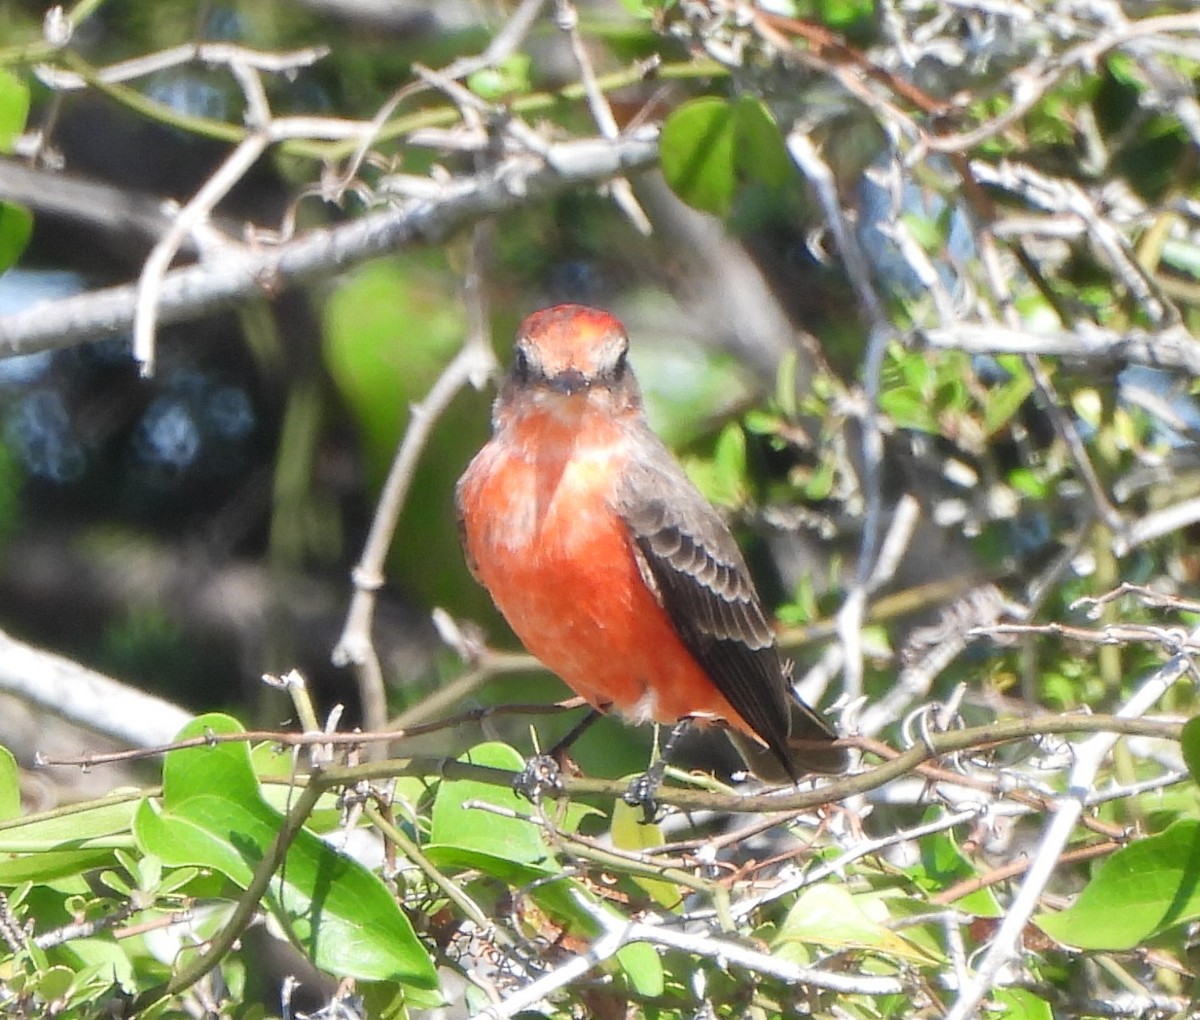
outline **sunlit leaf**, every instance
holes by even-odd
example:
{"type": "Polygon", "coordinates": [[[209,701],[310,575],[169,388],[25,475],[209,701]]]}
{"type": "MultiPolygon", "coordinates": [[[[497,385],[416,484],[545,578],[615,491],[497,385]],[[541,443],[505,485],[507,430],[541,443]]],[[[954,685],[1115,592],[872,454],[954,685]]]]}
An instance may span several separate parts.
{"type": "Polygon", "coordinates": [[[11,752],[4,746],[0,745],[0,821],[18,817],[21,810],[21,804],[19,778],[19,773],[16,761],[11,752]]]}
{"type": "Polygon", "coordinates": [[[1195,880],[1200,864],[1200,821],[1184,818],[1157,835],[1142,839],[1120,850],[1101,864],[1071,907],[1056,914],[1043,914],[1034,918],[1035,923],[1056,940],[1083,949],[1128,950],[1166,929],[1200,918],[1200,887],[1195,880]]]}
{"type": "MultiPolygon", "coordinates": [[[[397,980],[428,989],[436,985],[436,975],[425,949],[383,882],[352,859],[339,854],[313,834],[303,829],[288,849],[283,867],[272,882],[265,901],[289,934],[318,967],[331,973],[371,980],[397,980]]],[[[249,884],[260,861],[269,854],[284,817],[261,797],[246,743],[232,742],[174,750],[165,757],[162,804],[147,799],[139,808],[135,822],[137,840],[145,852],[157,854],[167,865],[214,867],[243,889],[249,884]]],[[[213,714],[193,719],[179,735],[180,741],[203,734],[240,732],[240,726],[229,717],[213,714]]]]}
{"type": "Polygon", "coordinates": [[[11,153],[16,137],[24,130],[29,110],[30,96],[28,86],[12,72],[4,68],[0,68],[0,152],[11,153]]]}
{"type": "Polygon", "coordinates": [[[1026,989],[1014,987],[995,988],[988,997],[1000,1005],[1000,1011],[987,1010],[990,1020],[1052,1020],[1053,1014],[1050,1004],[1026,989]]]}
{"type": "MultiPolygon", "coordinates": [[[[805,956],[794,957],[797,947],[814,944],[841,948],[873,949],[917,963],[932,963],[927,954],[882,923],[886,918],[874,919],[864,912],[865,904],[857,900],[841,885],[826,883],[807,889],[790,909],[773,942],[772,949],[778,955],[803,963],[805,956]]],[[[877,900],[870,904],[877,909],[881,906],[877,900]]]]}
{"type": "Polygon", "coordinates": [[[732,205],[736,184],[734,173],[735,134],[733,110],[724,99],[707,97],[686,102],[669,116],[663,126],[660,143],[660,157],[663,174],[671,188],[684,201],[696,208],[722,217],[728,215],[732,205]]]}

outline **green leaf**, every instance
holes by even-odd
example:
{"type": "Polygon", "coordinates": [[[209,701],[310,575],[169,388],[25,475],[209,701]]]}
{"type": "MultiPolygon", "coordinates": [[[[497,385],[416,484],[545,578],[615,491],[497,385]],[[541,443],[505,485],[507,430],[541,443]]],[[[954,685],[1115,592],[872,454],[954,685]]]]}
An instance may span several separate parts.
{"type": "Polygon", "coordinates": [[[656,6],[646,0],[620,0],[622,7],[633,17],[643,20],[648,20],[652,18],[656,11],[656,6]]]}
{"type": "Polygon", "coordinates": [[[1195,880],[1200,864],[1200,821],[1185,818],[1160,833],[1127,846],[1102,863],[1071,907],[1058,913],[1036,916],[1033,921],[1054,939],[1081,949],[1128,950],[1165,930],[1200,917],[1200,887],[1195,880]]]}
{"type": "MultiPolygon", "coordinates": [[[[538,826],[521,818],[506,816],[470,806],[473,801],[492,805],[504,812],[526,813],[530,806],[514,790],[477,780],[444,780],[439,787],[432,810],[429,852],[433,860],[442,846],[462,851],[476,851],[496,859],[532,866],[543,873],[558,872],[560,868],[547,848],[538,826]]],[[[524,766],[524,760],[515,749],[502,743],[492,742],[476,746],[458,760],[518,773],[524,766]]]]}
{"type": "Polygon", "coordinates": [[[928,954],[885,926],[886,912],[879,900],[864,901],[852,896],[843,886],[827,883],[807,889],[791,908],[772,943],[774,954],[798,962],[805,962],[804,946],[814,944],[850,949],[871,949],[918,964],[932,963],[928,954]],[[868,907],[882,916],[871,917],[864,911],[868,907]]]}
{"type": "Polygon", "coordinates": [[[44,816],[28,816],[17,825],[9,824],[0,829],[0,885],[14,885],[26,881],[45,883],[77,876],[84,871],[113,864],[115,849],[134,846],[130,830],[137,803],[132,800],[119,800],[114,803],[100,800],[65,812],[57,811],[44,816]]]}
{"type": "Polygon", "coordinates": [[[81,938],[72,940],[64,945],[61,951],[64,956],[73,959],[77,970],[87,967],[104,974],[111,980],[116,982],[125,992],[131,994],[135,992],[136,986],[133,964],[121,945],[110,938],[81,938]]]}
{"type": "Polygon", "coordinates": [[[1034,382],[1031,374],[1022,368],[1018,375],[1001,385],[995,388],[989,393],[984,410],[983,428],[985,436],[990,437],[1007,425],[1020,409],[1034,389],[1034,382]]]}
{"type": "MultiPolygon", "coordinates": [[[[972,863],[961,851],[951,835],[943,832],[934,834],[921,843],[921,863],[907,870],[910,876],[925,892],[941,891],[955,884],[977,877],[977,871],[972,863]]],[[[1003,912],[991,889],[984,887],[955,902],[957,908],[977,916],[993,918],[1000,917],[1003,912]]]]}
{"type": "Polygon", "coordinates": [[[1194,716],[1183,725],[1181,736],[1181,748],[1183,757],[1194,781],[1200,782],[1200,716],[1194,716]]]}
{"type": "MultiPolygon", "coordinates": [[[[530,889],[529,895],[541,910],[572,930],[593,937],[601,935],[600,925],[580,900],[617,916],[610,906],[602,904],[577,881],[563,874],[560,864],[547,847],[538,826],[526,820],[467,806],[473,802],[495,805],[502,811],[526,814],[530,805],[511,789],[471,779],[443,780],[438,789],[432,812],[430,843],[424,848],[427,858],[438,867],[453,870],[477,870],[515,889],[530,889]]],[[[617,953],[616,960],[632,984],[642,995],[662,994],[664,973],[657,952],[649,944],[630,944],[617,953]]],[[[525,763],[515,748],[494,741],[476,746],[459,760],[510,771],[519,771],[525,763]]],[[[559,828],[568,829],[589,809],[572,806],[559,828]]]]}
{"type": "Polygon", "coordinates": [[[945,240],[944,232],[940,227],[938,218],[918,213],[902,213],[899,218],[920,248],[927,253],[935,253],[941,249],[945,240]]]}
{"type": "MultiPolygon", "coordinates": [[[[383,882],[353,859],[340,855],[308,830],[301,830],[288,850],[284,865],[263,899],[282,927],[320,970],[367,980],[395,980],[425,988],[436,987],[437,976],[424,948],[383,882]]],[[[259,862],[269,853],[284,817],[261,797],[246,743],[234,742],[173,750],[165,760],[162,804],[144,800],[137,812],[134,830],[143,852],[159,856],[166,865],[208,867],[219,871],[240,887],[246,889],[259,862]]],[[[180,741],[204,734],[241,732],[238,722],[226,716],[211,714],[192,720],[179,734],[180,741]]]]}
{"type": "Polygon", "coordinates": [[[752,95],[744,95],[738,99],[734,107],[735,119],[735,143],[734,155],[736,168],[743,179],[755,181],[771,187],[783,188],[794,180],[796,172],[777,123],[764,102],[752,95]]]}
{"type": "Polygon", "coordinates": [[[1015,491],[1032,499],[1042,499],[1047,498],[1050,482],[1027,467],[1016,467],[1008,474],[1008,482],[1015,491]]]}
{"type": "Polygon", "coordinates": [[[18,817],[21,811],[19,772],[15,758],[7,748],[0,744],[0,821],[18,817]]]}
{"type": "Polygon", "coordinates": [[[735,135],[733,110],[725,100],[713,97],[704,97],[684,103],[668,117],[662,129],[660,144],[661,167],[667,183],[682,200],[693,207],[723,217],[731,210],[736,183],[734,172],[735,135]]]}
{"type": "MultiPolygon", "coordinates": [[[[614,846],[621,850],[644,851],[665,845],[665,838],[658,824],[641,824],[642,809],[629,804],[619,798],[614,805],[610,835],[614,846]]],[[[674,910],[681,904],[681,889],[670,881],[645,877],[641,875],[629,875],[630,879],[660,905],[668,910],[674,910]]]]}
{"type": "Polygon", "coordinates": [[[988,1011],[987,1016],[992,1020],[1052,1020],[1053,1014],[1049,1004],[1029,991],[1019,988],[996,988],[989,993],[989,997],[1002,1006],[999,1012],[988,1011]]]}
{"type": "Polygon", "coordinates": [[[775,384],[775,400],[782,415],[790,422],[796,422],[800,416],[797,381],[799,364],[798,351],[788,350],[781,357],[777,368],[775,384]]]}
{"type": "Polygon", "coordinates": [[[17,262],[24,250],[32,234],[33,224],[33,215],[22,206],[0,201],[0,274],[17,262]]]}
{"type": "Polygon", "coordinates": [[[69,992],[75,976],[73,971],[69,968],[64,966],[54,966],[42,972],[38,977],[36,988],[37,994],[48,1002],[63,999],[69,992]]]}
{"type": "Polygon", "coordinates": [[[682,463],[689,478],[708,500],[719,505],[734,508],[742,506],[746,501],[748,492],[746,439],[742,428],[736,423],[731,423],[720,432],[712,458],[687,457],[682,463]]]}
{"type": "Polygon", "coordinates": [[[30,97],[27,85],[10,71],[0,67],[0,152],[8,153],[12,151],[15,138],[24,131],[29,109],[30,97]]]}
{"type": "Polygon", "coordinates": [[[736,507],[745,502],[748,488],[747,475],[748,471],[746,439],[743,431],[737,423],[730,423],[720,432],[714,452],[712,486],[708,494],[713,501],[725,506],[736,507]]]}
{"type": "Polygon", "coordinates": [[[879,399],[880,409],[889,416],[897,427],[911,429],[931,434],[939,432],[934,411],[929,402],[920,391],[907,387],[903,387],[882,392],[879,399]]]}
{"type": "Polygon", "coordinates": [[[496,65],[480,70],[469,76],[467,80],[468,86],[473,92],[489,102],[494,102],[513,95],[528,92],[530,88],[529,73],[532,61],[527,54],[515,53],[496,65]]]}
{"type": "Polygon", "coordinates": [[[786,187],[795,178],[795,171],[778,126],[766,105],[759,99],[746,94],[731,103],[716,97],[704,97],[685,103],[667,118],[661,135],[660,158],[664,177],[678,196],[693,207],[723,217],[729,216],[739,184],[746,181],[756,182],[774,188],[786,187]]]}

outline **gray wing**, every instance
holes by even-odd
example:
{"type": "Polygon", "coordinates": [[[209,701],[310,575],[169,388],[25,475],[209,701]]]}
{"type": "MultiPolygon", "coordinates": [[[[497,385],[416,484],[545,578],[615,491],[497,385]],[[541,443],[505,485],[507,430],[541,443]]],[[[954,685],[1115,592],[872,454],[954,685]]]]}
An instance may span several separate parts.
{"type": "Polygon", "coordinates": [[[630,529],[638,552],[643,576],[667,612],[682,641],[719,690],[792,775],[796,778],[788,748],[792,699],[772,630],[766,619],[742,555],[721,517],[691,484],[665,448],[660,446],[662,456],[647,458],[660,468],[652,471],[639,462],[626,473],[617,508],[630,529]]]}

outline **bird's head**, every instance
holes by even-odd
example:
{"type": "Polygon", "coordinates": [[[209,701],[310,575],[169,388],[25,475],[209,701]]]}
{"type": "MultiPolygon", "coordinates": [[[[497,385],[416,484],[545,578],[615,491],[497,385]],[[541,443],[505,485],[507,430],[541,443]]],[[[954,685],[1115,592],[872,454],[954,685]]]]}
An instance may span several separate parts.
{"type": "Polygon", "coordinates": [[[640,412],[640,397],[633,374],[627,363],[629,340],[623,325],[608,312],[581,305],[563,304],[536,311],[525,319],[517,331],[512,365],[501,395],[501,404],[511,407],[517,403],[565,415],[581,412],[585,406],[602,406],[612,413],[640,412]]]}
{"type": "Polygon", "coordinates": [[[566,395],[576,394],[595,386],[611,386],[622,381],[627,372],[628,337],[622,324],[609,313],[582,305],[564,304],[536,311],[524,320],[517,333],[510,377],[522,386],[545,387],[566,395]]]}

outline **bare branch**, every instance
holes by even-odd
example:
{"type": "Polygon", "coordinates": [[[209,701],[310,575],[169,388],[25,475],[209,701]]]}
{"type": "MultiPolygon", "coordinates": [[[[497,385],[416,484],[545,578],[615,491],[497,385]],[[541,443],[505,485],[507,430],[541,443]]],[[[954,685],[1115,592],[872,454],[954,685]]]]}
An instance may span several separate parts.
{"type": "MultiPolygon", "coordinates": [[[[397,208],[367,214],[351,223],[314,231],[277,247],[238,249],[237,256],[171,271],[164,276],[158,302],[159,324],[182,321],[219,310],[246,298],[275,291],[412,245],[438,243],[475,221],[549,197],[567,188],[597,183],[651,166],[657,158],[657,129],[646,128],[616,141],[588,140],[552,145],[544,159],[530,153],[515,155],[478,174],[448,180],[439,198],[410,201],[397,208]]],[[[131,329],[138,292],[133,284],[96,291],[0,317],[0,357],[63,348],[131,329]]]]}
{"type": "MultiPolygon", "coordinates": [[[[1075,763],[1068,780],[1067,791],[1060,799],[1054,816],[1046,829],[1024,882],[979,966],[947,1015],[947,1020],[970,1020],[998,974],[1017,955],[1020,937],[1033,912],[1084,807],[1100,766],[1111,750],[1117,738],[1111,734],[1097,734],[1077,747],[1075,763]]],[[[1195,668],[1189,653],[1180,653],[1147,677],[1118,713],[1118,718],[1135,718],[1146,713],[1176,681],[1195,668]]],[[[1200,640],[1200,630],[1188,639],[1188,645],[1200,640]]]]}
{"type": "Polygon", "coordinates": [[[409,424],[389,471],[362,555],[352,574],[355,590],[342,634],[331,656],[336,665],[354,665],[358,674],[365,719],[369,728],[382,728],[386,720],[386,704],[383,678],[371,636],[376,594],[383,581],[383,567],[417,464],[434,425],[459,391],[467,384],[482,386],[496,368],[484,307],[476,255],[466,276],[467,303],[470,311],[470,331],[462,348],[440,376],[421,403],[411,408],[409,424]]]}
{"type": "Polygon", "coordinates": [[[1200,344],[1184,328],[1170,328],[1154,334],[1135,329],[1122,333],[1099,327],[1082,326],[1073,332],[1047,332],[1017,329],[980,321],[961,321],[957,323],[919,331],[918,339],[936,349],[953,349],[975,354],[1025,354],[1071,358],[1095,362],[1138,364],[1156,367],[1181,369],[1194,376],[1200,376],[1200,344]]]}
{"type": "MultiPolygon", "coordinates": [[[[212,65],[240,64],[264,72],[286,74],[311,66],[329,54],[328,46],[314,46],[287,52],[261,51],[224,42],[201,42],[184,44],[110,65],[95,71],[95,79],[109,84],[133,80],[186,64],[195,62],[212,65]]],[[[51,90],[68,91],[86,89],[90,83],[82,74],[42,64],[35,67],[34,72],[40,81],[51,90]]]]}
{"type": "Polygon", "coordinates": [[[139,748],[165,744],[192,718],[191,713],[155,696],[147,694],[68,659],[28,645],[0,632],[0,688],[76,724],[139,748]]]}

